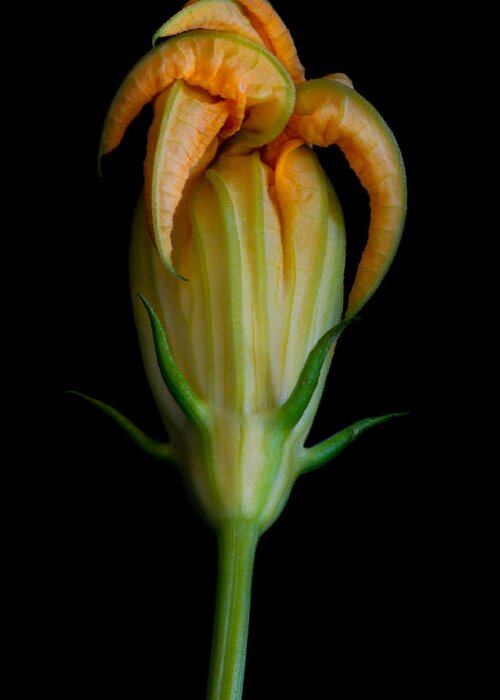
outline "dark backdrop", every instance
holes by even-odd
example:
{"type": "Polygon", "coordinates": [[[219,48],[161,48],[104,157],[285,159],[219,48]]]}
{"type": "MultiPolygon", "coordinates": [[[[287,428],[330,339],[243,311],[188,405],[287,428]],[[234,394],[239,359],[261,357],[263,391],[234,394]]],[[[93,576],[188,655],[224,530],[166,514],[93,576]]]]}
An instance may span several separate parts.
{"type": "MultiPolygon", "coordinates": [[[[396,262],[359,322],[341,339],[311,439],[320,439],[361,417],[405,410],[411,414],[367,433],[330,465],[299,480],[281,518],[260,541],[256,564],[245,698],[348,697],[380,689],[388,698],[425,693],[436,670],[440,689],[448,676],[464,674],[448,649],[459,623],[453,612],[456,599],[448,568],[461,539],[448,509],[454,490],[442,417],[448,409],[437,317],[442,254],[451,235],[443,224],[448,216],[440,173],[444,156],[439,144],[446,122],[446,82],[455,59],[452,46],[443,44],[443,27],[422,4],[394,10],[378,3],[363,11],[357,2],[334,7],[330,17],[323,2],[295,4],[276,0],[275,5],[292,32],[309,78],[340,71],[350,75],[357,89],[376,106],[397,136],[407,166],[409,194],[408,221],[396,262]]],[[[181,5],[171,0],[122,7],[117,2],[56,17],[62,28],[56,31],[49,15],[43,42],[47,64],[39,102],[37,139],[44,151],[39,183],[43,191],[44,236],[33,247],[42,272],[35,322],[38,343],[46,350],[43,375],[50,408],[41,405],[35,422],[42,428],[37,453],[45,465],[29,483],[35,506],[33,575],[39,584],[33,601],[34,647],[41,651],[40,683],[67,697],[96,693],[194,699],[203,697],[210,647],[216,567],[215,540],[192,506],[177,475],[145,457],[102,416],[63,392],[72,388],[111,402],[153,436],[164,437],[144,376],[130,310],[127,277],[127,244],[131,215],[139,189],[148,112],[134,122],[120,152],[111,158],[102,181],[97,176],[96,157],[101,125],[114,92],[132,65],[149,49],[152,33],[181,5]]],[[[342,201],[353,251],[362,244],[367,214],[365,197],[342,158],[333,149],[321,157],[342,201]]]]}

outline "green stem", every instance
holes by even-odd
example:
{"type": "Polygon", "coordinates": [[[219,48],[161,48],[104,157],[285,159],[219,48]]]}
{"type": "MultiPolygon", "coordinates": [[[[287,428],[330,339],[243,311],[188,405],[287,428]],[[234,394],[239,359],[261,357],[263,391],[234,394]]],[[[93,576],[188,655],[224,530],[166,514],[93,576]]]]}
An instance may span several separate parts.
{"type": "Polygon", "coordinates": [[[255,523],[247,520],[225,522],[219,530],[219,568],[214,632],[208,694],[208,700],[240,700],[242,696],[246,656],[253,566],[256,547],[259,536],[259,530],[255,523]]]}

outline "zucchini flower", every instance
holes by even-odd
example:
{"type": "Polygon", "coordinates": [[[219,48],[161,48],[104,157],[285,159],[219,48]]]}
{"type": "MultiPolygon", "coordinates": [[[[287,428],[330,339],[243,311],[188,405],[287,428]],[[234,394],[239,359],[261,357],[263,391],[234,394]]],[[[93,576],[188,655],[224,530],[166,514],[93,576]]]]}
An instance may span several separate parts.
{"type": "Polygon", "coordinates": [[[406,197],[404,169],[398,146],[382,118],[341,73],[307,82],[290,34],[267,0],[192,0],[154,35],[154,48],[131,70],[114,99],[104,125],[100,153],[105,156],[119,145],[128,126],[146,104],[153,103],[154,115],[148,136],[144,168],[144,190],[137,205],[131,242],[130,271],[135,318],[148,379],[170,439],[168,444],[156,444],[113,408],[92,400],[118,421],[146,450],[179,466],[204,513],[219,537],[221,564],[209,697],[213,700],[238,700],[242,692],[253,559],[258,538],[278,517],[298,476],[327,462],[366,429],[397,414],[362,420],[316,446],[304,448],[319,402],[337,338],[378,287],[397,249],[405,215],[406,197]],[[349,297],[344,304],[345,234],[343,216],[336,194],[312,147],[336,145],[343,151],[370,198],[371,216],[367,241],[349,297]]]}

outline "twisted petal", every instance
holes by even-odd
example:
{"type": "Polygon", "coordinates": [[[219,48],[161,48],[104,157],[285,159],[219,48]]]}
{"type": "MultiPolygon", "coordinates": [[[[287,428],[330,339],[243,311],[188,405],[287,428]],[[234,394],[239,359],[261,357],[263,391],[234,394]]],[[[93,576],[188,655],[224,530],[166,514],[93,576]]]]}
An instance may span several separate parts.
{"type": "Polygon", "coordinates": [[[116,96],[105,121],[101,143],[101,154],[108,153],[118,146],[129,124],[145,105],[178,81],[183,81],[191,88],[198,88],[203,91],[176,86],[157,111],[157,120],[151,131],[146,173],[149,200],[147,206],[156,244],[166,265],[171,269],[171,239],[172,218],[190,174],[204,158],[218,131],[221,140],[241,131],[233,137],[231,148],[240,152],[264,145],[275,138],[283,129],[292,112],[295,92],[291,78],[281,64],[269,51],[250,40],[224,32],[199,30],[177,36],[152,51],[132,69],[116,96]]]}
{"type": "Polygon", "coordinates": [[[367,241],[349,298],[347,315],[351,316],[358,312],[375,291],[390,266],[398,246],[403,228],[406,211],[406,181],[404,167],[399,148],[390,130],[376,110],[344,81],[340,82],[330,78],[308,81],[298,87],[295,112],[290,121],[290,129],[310,143],[319,146],[339,145],[370,197],[371,217],[367,241]]]}
{"type": "MultiPolygon", "coordinates": [[[[251,24],[264,44],[280,61],[285,67],[295,83],[298,84],[304,80],[304,69],[300,62],[292,36],[281,18],[267,0],[238,0],[236,4],[240,5],[241,16],[246,17],[241,10],[243,8],[251,24]]],[[[208,21],[212,22],[223,21],[228,11],[227,8],[221,9],[217,8],[217,17],[215,11],[208,21]]],[[[203,5],[212,0],[189,0],[185,7],[203,5]]],[[[214,6],[227,4],[222,0],[216,0],[214,6]]],[[[221,24],[213,27],[223,29],[225,25],[221,24]]],[[[239,28],[236,32],[245,35],[239,28]]],[[[212,28],[208,24],[203,28],[212,28]]]]}
{"type": "Polygon", "coordinates": [[[124,81],[113,102],[106,118],[101,141],[101,154],[107,154],[119,145],[128,126],[144,106],[178,79],[185,80],[188,84],[205,89],[212,96],[230,101],[231,112],[239,116],[247,109],[248,113],[242,125],[246,145],[253,146],[265,145],[278,135],[287,123],[293,109],[294,91],[289,76],[273,55],[253,42],[229,33],[199,30],[179,35],[149,52],[132,70],[124,81]]]}
{"type": "Polygon", "coordinates": [[[191,175],[206,160],[211,160],[218,142],[216,137],[228,117],[228,110],[225,101],[217,101],[204,91],[190,87],[181,80],[177,80],[172,87],[160,95],[155,104],[155,117],[149,133],[147,154],[144,166],[145,186],[145,202],[149,228],[153,235],[154,242],[167,268],[174,272],[171,265],[172,247],[171,235],[174,215],[180,200],[185,184],[191,175]]]}

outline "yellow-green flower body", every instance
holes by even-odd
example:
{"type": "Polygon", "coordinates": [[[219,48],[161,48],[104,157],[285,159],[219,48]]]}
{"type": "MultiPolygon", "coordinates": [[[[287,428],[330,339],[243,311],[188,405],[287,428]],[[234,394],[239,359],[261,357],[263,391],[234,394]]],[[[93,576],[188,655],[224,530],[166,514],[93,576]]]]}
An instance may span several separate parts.
{"type": "Polygon", "coordinates": [[[276,517],[297,475],[300,454],[316,410],[329,363],[325,363],[315,394],[301,419],[286,437],[276,437],[276,414],[292,392],[309,353],[327,330],[339,322],[342,314],[345,240],[342,212],[334,192],[312,150],[298,141],[291,141],[272,169],[262,161],[260,150],[247,155],[222,155],[200,176],[189,182],[177,212],[173,232],[173,260],[175,269],[188,281],[173,276],[164,266],[150,237],[142,198],[136,213],[131,253],[131,284],[134,297],[140,292],[151,302],[168,333],[169,343],[177,365],[206,408],[208,424],[201,429],[187,418],[165,387],[158,366],[147,314],[140,301],[136,300],[136,319],[147,372],[160,412],[203,506],[213,520],[229,517],[254,518],[266,526],[276,517]]]}

